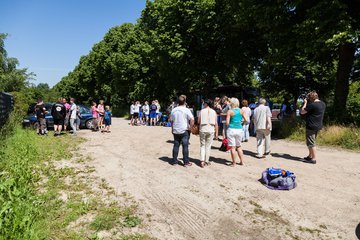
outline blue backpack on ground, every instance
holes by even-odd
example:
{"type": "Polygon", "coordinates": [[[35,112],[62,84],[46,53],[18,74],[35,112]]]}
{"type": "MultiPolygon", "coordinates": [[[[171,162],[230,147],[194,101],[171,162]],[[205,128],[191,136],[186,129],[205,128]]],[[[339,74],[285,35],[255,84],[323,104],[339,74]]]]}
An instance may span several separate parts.
{"type": "Polygon", "coordinates": [[[277,190],[290,190],[296,187],[297,186],[296,181],[296,176],[291,172],[286,170],[270,167],[272,168],[268,168],[262,173],[262,177],[260,181],[267,187],[270,189],[277,190]]]}

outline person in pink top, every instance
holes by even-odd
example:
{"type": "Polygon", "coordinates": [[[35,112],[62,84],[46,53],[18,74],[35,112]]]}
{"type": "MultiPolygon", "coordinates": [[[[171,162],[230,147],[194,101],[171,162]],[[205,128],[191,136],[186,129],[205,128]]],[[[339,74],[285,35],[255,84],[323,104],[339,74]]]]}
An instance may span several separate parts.
{"type": "Polygon", "coordinates": [[[92,123],[93,127],[93,131],[97,131],[99,130],[98,127],[98,121],[99,115],[96,102],[94,102],[93,100],[91,109],[92,115],[92,119],[93,117],[92,123]]]}
{"type": "Polygon", "coordinates": [[[97,105],[97,109],[99,116],[99,126],[102,127],[104,119],[105,109],[104,104],[104,100],[100,100],[98,106],[97,105]]]}
{"type": "MultiPolygon", "coordinates": [[[[242,142],[248,142],[249,138],[249,126],[250,122],[246,122],[244,119],[243,126],[243,133],[244,131],[242,142]]],[[[242,100],[242,107],[241,109],[247,117],[249,120],[252,114],[251,110],[248,106],[248,101],[246,100],[242,100]]]]}
{"type": "Polygon", "coordinates": [[[68,130],[67,129],[68,124],[69,126],[70,114],[70,107],[71,107],[69,103],[68,105],[66,98],[63,98],[63,104],[66,110],[66,114],[64,124],[64,131],[68,130]]]}

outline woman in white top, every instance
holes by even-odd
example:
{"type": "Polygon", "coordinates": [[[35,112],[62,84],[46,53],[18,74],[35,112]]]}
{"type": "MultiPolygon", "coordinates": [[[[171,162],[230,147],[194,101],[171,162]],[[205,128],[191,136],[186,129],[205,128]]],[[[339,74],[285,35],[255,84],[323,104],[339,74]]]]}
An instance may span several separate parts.
{"type": "MultiPolygon", "coordinates": [[[[251,116],[252,115],[252,111],[251,110],[248,106],[248,101],[246,100],[242,100],[242,106],[241,110],[243,111],[244,115],[246,115],[248,120],[251,116]]],[[[248,142],[249,138],[249,124],[251,123],[244,120],[243,123],[243,131],[244,133],[242,141],[244,142],[248,142]]]]}
{"type": "Polygon", "coordinates": [[[200,130],[200,151],[201,165],[202,169],[205,165],[209,165],[210,152],[214,137],[217,139],[218,131],[217,115],[215,111],[211,108],[210,109],[211,104],[211,100],[208,100],[204,101],[204,107],[200,112],[198,119],[198,122],[200,130]]]}

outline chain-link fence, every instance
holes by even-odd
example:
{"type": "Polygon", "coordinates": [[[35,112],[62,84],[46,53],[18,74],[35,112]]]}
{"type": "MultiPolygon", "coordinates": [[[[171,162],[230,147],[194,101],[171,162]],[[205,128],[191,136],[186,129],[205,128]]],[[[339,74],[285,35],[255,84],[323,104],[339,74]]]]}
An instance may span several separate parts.
{"type": "Polygon", "coordinates": [[[9,93],[0,92],[0,128],[4,125],[9,115],[13,108],[13,103],[14,101],[12,95],[8,94],[9,93]]]}

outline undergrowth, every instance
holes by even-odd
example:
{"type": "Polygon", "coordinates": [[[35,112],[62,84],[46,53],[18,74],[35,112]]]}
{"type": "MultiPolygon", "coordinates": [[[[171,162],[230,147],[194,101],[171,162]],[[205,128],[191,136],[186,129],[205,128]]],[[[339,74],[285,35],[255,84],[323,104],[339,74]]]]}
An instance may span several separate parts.
{"type": "MultiPolygon", "coordinates": [[[[330,125],[324,127],[319,133],[317,137],[317,144],[320,145],[340,147],[346,149],[360,151],[360,128],[356,127],[343,126],[339,125],[330,125]]],[[[296,141],[301,141],[305,142],[305,123],[302,121],[296,121],[291,121],[285,122],[280,125],[279,137],[285,138],[296,141]]]]}

